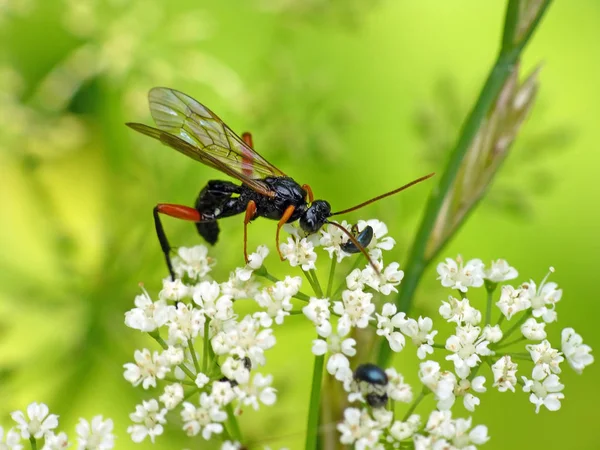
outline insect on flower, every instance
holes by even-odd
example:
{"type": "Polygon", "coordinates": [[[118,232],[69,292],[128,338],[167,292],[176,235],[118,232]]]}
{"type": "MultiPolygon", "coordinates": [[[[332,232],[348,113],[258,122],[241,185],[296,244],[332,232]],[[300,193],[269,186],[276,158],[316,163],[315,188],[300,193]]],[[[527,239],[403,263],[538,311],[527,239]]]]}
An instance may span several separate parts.
{"type": "Polygon", "coordinates": [[[386,373],[377,365],[369,363],[365,363],[358,366],[353,373],[353,377],[359,388],[366,396],[366,401],[371,407],[376,408],[384,407],[387,403],[388,397],[386,390],[389,381],[386,373]]]}
{"type": "Polygon", "coordinates": [[[200,235],[210,244],[215,244],[219,234],[218,219],[244,213],[244,256],[247,263],[247,224],[258,217],[264,217],[278,221],[276,236],[277,251],[283,261],[279,243],[280,228],[286,223],[299,220],[300,227],[307,233],[315,233],[326,223],[336,226],[346,234],[354,247],[363,253],[377,272],[376,267],[364,248],[354,235],[337,223],[329,221],[330,217],[356,210],[373,202],[397,193],[432,176],[433,173],[417,179],[399,188],[347,209],[332,213],[330,204],[324,200],[315,200],[310,185],[300,185],[257,153],[253,148],[251,134],[245,133],[240,138],[217,116],[205,106],[183,93],[169,88],[155,87],[149,91],[149,107],[157,128],[138,123],[126,123],[129,127],[153,138],[193,159],[218,170],[242,183],[238,185],[230,181],[210,180],[200,193],[194,207],[159,202],[153,212],[157,236],[172,279],[175,278],[169,254],[171,249],[160,219],[160,214],[194,222],[200,235]]]}

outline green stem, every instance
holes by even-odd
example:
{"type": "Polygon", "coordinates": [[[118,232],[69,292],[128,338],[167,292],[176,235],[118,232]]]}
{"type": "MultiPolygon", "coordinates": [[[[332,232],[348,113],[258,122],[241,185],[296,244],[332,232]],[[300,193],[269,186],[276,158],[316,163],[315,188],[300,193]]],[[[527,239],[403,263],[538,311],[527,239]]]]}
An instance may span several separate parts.
{"type": "Polygon", "coordinates": [[[493,292],[494,294],[496,284],[493,285],[493,289],[492,290],[491,286],[486,283],[487,293],[487,298],[486,317],[485,322],[486,326],[491,324],[491,319],[493,304],[493,292]]]}
{"type": "Polygon", "coordinates": [[[420,403],[424,398],[430,391],[427,387],[423,387],[422,391],[412,404],[409,409],[404,416],[402,420],[404,423],[409,418],[420,403]]]}
{"type": "Polygon", "coordinates": [[[527,339],[523,336],[522,336],[520,337],[502,345],[498,345],[498,346],[493,349],[495,350],[499,350],[510,346],[523,341],[527,339]]]}
{"type": "Polygon", "coordinates": [[[337,257],[334,256],[332,259],[328,280],[326,298],[330,298],[333,285],[333,281],[337,264],[337,257]]]}
{"type": "Polygon", "coordinates": [[[232,439],[239,442],[243,442],[243,439],[240,427],[231,404],[228,404],[225,408],[228,418],[230,433],[232,439]]]}
{"type": "Polygon", "coordinates": [[[318,446],[318,429],[319,423],[320,401],[322,382],[323,371],[325,355],[318,356],[315,356],[312,381],[309,410],[306,434],[305,450],[316,450],[318,446]]]}
{"type": "Polygon", "coordinates": [[[323,291],[321,286],[315,269],[310,269],[310,272],[317,288],[318,290],[317,295],[318,293],[319,298],[323,298],[323,291]]]}
{"type": "Polygon", "coordinates": [[[314,293],[318,298],[319,296],[319,291],[317,286],[314,281],[310,272],[311,271],[306,271],[302,270],[302,271],[310,285],[314,293]]]}
{"type": "MultiPolygon", "coordinates": [[[[159,334],[158,331],[156,331],[147,333],[165,350],[168,348],[168,344],[162,338],[159,334]]],[[[195,381],[195,377],[196,378],[189,368],[186,367],[185,364],[181,364],[177,366],[193,381],[195,381]]]]}
{"type": "MultiPolygon", "coordinates": [[[[506,341],[508,337],[512,334],[518,329],[520,329],[521,325],[530,317],[530,312],[527,312],[522,316],[520,320],[515,323],[511,328],[504,333],[502,339],[498,342],[498,346],[499,345],[506,341]]],[[[504,317],[504,314],[503,316],[500,317],[504,317]]]]}
{"type": "Polygon", "coordinates": [[[30,436],[29,440],[31,445],[31,449],[33,450],[37,450],[37,443],[36,439],[32,436],[30,436]]]}
{"type": "MultiPolygon", "coordinates": [[[[445,199],[453,185],[464,158],[475,137],[480,129],[509,76],[511,75],[523,49],[527,44],[552,0],[545,0],[540,8],[539,13],[529,28],[525,36],[515,45],[514,41],[518,18],[515,9],[518,5],[518,0],[510,0],[505,20],[502,43],[497,59],[488,76],[477,101],[462,128],[459,138],[436,188],[432,191],[407,261],[405,265],[406,269],[401,290],[396,301],[399,311],[408,312],[411,308],[415,292],[422,276],[429,263],[435,258],[451,237],[453,233],[435,249],[434,254],[430,255],[425,254],[429,239],[445,199]]],[[[384,367],[392,353],[388,345],[381,345],[379,349],[378,364],[384,367]]]]}
{"type": "MultiPolygon", "coordinates": [[[[196,372],[200,372],[200,367],[195,350],[192,339],[188,339],[187,341],[188,345],[188,349],[190,353],[196,372]]],[[[206,341],[206,335],[204,341],[205,343],[206,341]]]]}
{"type": "Polygon", "coordinates": [[[206,374],[206,373],[208,366],[208,361],[209,357],[208,353],[209,341],[209,329],[210,325],[208,319],[205,321],[204,328],[203,353],[202,368],[202,373],[206,374]]]}

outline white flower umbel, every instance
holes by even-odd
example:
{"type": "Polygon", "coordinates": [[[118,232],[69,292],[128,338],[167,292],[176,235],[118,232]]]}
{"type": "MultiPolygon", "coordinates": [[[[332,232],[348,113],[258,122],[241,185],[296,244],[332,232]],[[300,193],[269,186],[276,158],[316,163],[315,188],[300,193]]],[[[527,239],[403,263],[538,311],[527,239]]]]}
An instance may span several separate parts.
{"type": "Polygon", "coordinates": [[[536,407],[535,412],[539,413],[540,407],[544,406],[550,411],[556,411],[560,409],[561,405],[560,401],[565,397],[561,392],[565,386],[560,383],[557,375],[552,374],[541,380],[530,380],[523,376],[522,378],[524,383],[523,390],[525,392],[531,392],[530,400],[536,407]]]}
{"type": "Polygon", "coordinates": [[[581,374],[584,368],[594,362],[594,358],[590,353],[592,349],[590,346],[583,344],[583,340],[581,336],[575,332],[573,328],[566,328],[562,330],[561,336],[562,346],[561,344],[562,351],[566,358],[568,363],[576,372],[581,374]]]}
{"type": "Polygon", "coordinates": [[[384,371],[388,377],[387,393],[390,399],[401,402],[406,403],[410,403],[413,399],[412,387],[408,384],[404,382],[404,378],[402,374],[398,373],[394,368],[389,368],[384,371]]]}
{"type": "Polygon", "coordinates": [[[303,238],[289,237],[287,242],[281,243],[280,246],[281,253],[284,259],[288,260],[292,267],[301,266],[303,270],[307,271],[308,270],[315,269],[315,263],[317,259],[317,255],[314,250],[314,245],[308,238],[303,238]]]}
{"type": "Polygon", "coordinates": [[[544,340],[539,344],[533,345],[527,345],[526,348],[528,350],[535,365],[533,371],[532,377],[536,380],[542,380],[548,375],[561,373],[560,365],[564,360],[564,358],[558,350],[552,348],[550,343],[548,340],[544,340]]]}
{"type": "Polygon", "coordinates": [[[487,356],[494,353],[488,348],[489,342],[480,336],[481,328],[467,324],[466,326],[456,326],[456,334],[449,337],[446,342],[446,349],[454,353],[445,357],[446,359],[454,362],[456,374],[462,379],[467,377],[470,373],[472,368],[476,367],[481,361],[481,356],[487,356]]]}
{"type": "Polygon", "coordinates": [[[134,352],[135,363],[127,363],[123,366],[126,369],[123,377],[135,387],[141,383],[144,389],[151,387],[156,387],[156,378],[163,379],[170,370],[170,367],[165,364],[160,354],[156,351],[152,353],[147,349],[140,350],[134,352]]]}
{"type": "MultiPolygon", "coordinates": [[[[381,314],[376,314],[377,320],[377,335],[382,336],[386,338],[391,349],[395,352],[399,352],[405,347],[405,338],[403,334],[396,330],[396,325],[392,322],[392,318],[396,316],[397,308],[395,304],[391,303],[384,303],[381,314]]],[[[406,316],[403,313],[402,317],[406,316]]]]}
{"type": "Polygon", "coordinates": [[[333,311],[340,316],[347,319],[353,327],[363,328],[367,327],[375,310],[375,306],[372,302],[373,294],[365,292],[361,290],[344,290],[342,293],[342,302],[338,301],[334,302],[333,311]]]}
{"type": "Polygon", "coordinates": [[[200,395],[199,407],[189,402],[184,402],[181,414],[181,418],[184,423],[182,428],[188,436],[195,436],[200,433],[205,440],[209,440],[212,434],[220,434],[224,431],[222,423],[227,419],[227,414],[220,409],[219,405],[215,404],[212,398],[205,392],[200,395]]]}
{"type": "Polygon", "coordinates": [[[531,307],[531,303],[528,291],[526,289],[518,288],[516,289],[508,284],[502,287],[500,299],[496,304],[499,308],[501,312],[507,319],[511,319],[516,314],[526,310],[531,307]]]}
{"type": "Polygon", "coordinates": [[[162,326],[168,321],[171,311],[175,307],[167,305],[166,301],[162,300],[153,302],[148,293],[144,290],[142,294],[136,296],[135,301],[136,308],[134,308],[125,314],[125,322],[128,327],[145,332],[151,332],[162,326]]]}
{"type": "Polygon", "coordinates": [[[522,289],[526,290],[531,303],[532,313],[535,318],[540,318],[547,323],[555,322],[557,319],[557,315],[555,309],[556,305],[560,300],[562,296],[562,289],[558,289],[558,285],[556,283],[552,282],[547,283],[546,281],[550,274],[554,272],[554,268],[551,267],[548,273],[537,288],[535,282],[532,280],[522,285],[522,289]]]}
{"type": "Polygon", "coordinates": [[[0,426],[0,448],[7,450],[22,450],[23,446],[21,443],[21,436],[19,432],[12,428],[5,431],[4,427],[0,426]]]}
{"type": "Polygon", "coordinates": [[[479,287],[483,285],[484,271],[483,273],[484,263],[479,259],[473,259],[464,264],[461,256],[459,255],[456,260],[450,258],[446,258],[446,263],[438,263],[437,270],[442,286],[460,290],[462,292],[467,292],[469,287],[479,287]]]}
{"type": "Polygon", "coordinates": [[[127,428],[127,432],[131,435],[131,439],[137,443],[142,442],[147,436],[153,444],[157,436],[163,433],[163,426],[166,422],[165,416],[167,412],[167,408],[161,408],[155,398],[148,401],[143,401],[141,405],[137,405],[135,412],[130,414],[130,419],[135,423],[127,428]]]}
{"type": "Polygon", "coordinates": [[[458,299],[452,296],[449,296],[448,302],[442,302],[442,305],[439,309],[440,315],[449,322],[453,322],[459,325],[462,324],[478,325],[481,321],[481,312],[471,306],[468,298],[458,299]]]}
{"type": "Polygon", "coordinates": [[[521,327],[521,332],[525,338],[536,341],[540,341],[546,338],[547,334],[545,330],[546,323],[542,322],[542,323],[537,322],[535,318],[528,318],[525,322],[521,327]]]}
{"type": "Polygon", "coordinates": [[[250,406],[255,410],[259,410],[261,403],[265,405],[270,406],[275,403],[277,398],[276,393],[276,389],[271,386],[273,379],[271,375],[264,376],[259,373],[254,375],[251,383],[238,385],[233,388],[234,393],[239,400],[239,405],[236,411],[238,415],[241,414],[241,405],[250,406]]]}
{"type": "Polygon", "coordinates": [[[515,392],[515,386],[517,383],[517,379],[516,374],[518,366],[511,359],[510,355],[505,355],[499,359],[491,366],[494,378],[494,382],[493,386],[498,388],[499,392],[505,392],[508,390],[515,392]]]}
{"type": "Polygon", "coordinates": [[[103,416],[99,415],[92,418],[91,423],[81,417],[76,427],[78,446],[78,450],[108,450],[113,448],[115,437],[113,433],[113,421],[109,419],[104,420],[103,416]]]}
{"type": "Polygon", "coordinates": [[[206,246],[202,245],[198,245],[190,248],[186,247],[180,247],[177,251],[177,255],[172,258],[173,269],[178,278],[182,278],[185,276],[192,280],[196,280],[205,277],[211,270],[215,263],[215,261],[212,257],[208,256],[208,250],[206,246]]]}
{"type": "Polygon", "coordinates": [[[326,335],[321,335],[324,339],[317,339],[313,341],[312,353],[316,355],[321,355],[330,354],[327,363],[327,371],[341,381],[345,380],[351,372],[348,357],[353,357],[356,353],[355,347],[356,341],[352,338],[345,338],[350,332],[350,328],[344,325],[343,321],[339,320],[337,328],[337,333],[332,332],[326,335]]]}
{"type": "Polygon", "coordinates": [[[433,353],[434,337],[437,335],[438,331],[433,329],[433,322],[431,318],[427,317],[419,317],[418,321],[405,318],[405,313],[399,313],[392,319],[392,323],[401,330],[404,335],[412,339],[413,344],[417,347],[417,355],[419,359],[425,359],[428,355],[433,353]]]}
{"type": "Polygon", "coordinates": [[[329,322],[331,312],[330,309],[330,303],[328,299],[322,299],[311,297],[308,305],[304,306],[302,310],[304,314],[316,327],[317,333],[321,336],[328,336],[331,332],[332,327],[330,321],[329,322]]]}
{"type": "Polygon", "coordinates": [[[55,414],[50,414],[48,406],[43,403],[34,403],[29,404],[26,410],[27,417],[22,411],[16,411],[11,414],[12,419],[16,422],[22,438],[27,439],[31,438],[40,439],[53,430],[58,426],[58,416],[55,414]]]}
{"type": "Polygon", "coordinates": [[[344,412],[344,421],[336,426],[340,434],[340,442],[343,444],[353,444],[355,449],[369,449],[374,448],[378,441],[382,431],[376,428],[376,422],[370,416],[367,409],[360,410],[356,408],[346,408],[344,412]]]}
{"type": "Polygon", "coordinates": [[[498,283],[506,281],[517,278],[518,274],[517,270],[509,265],[507,261],[503,259],[499,259],[492,262],[489,268],[484,269],[484,278],[494,283],[498,283]]]}

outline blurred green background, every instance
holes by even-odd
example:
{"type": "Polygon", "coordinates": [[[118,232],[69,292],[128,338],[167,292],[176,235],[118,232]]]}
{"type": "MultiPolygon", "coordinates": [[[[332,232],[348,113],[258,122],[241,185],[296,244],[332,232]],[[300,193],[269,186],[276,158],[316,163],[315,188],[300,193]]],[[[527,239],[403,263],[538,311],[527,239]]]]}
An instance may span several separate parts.
{"type": "MultiPolygon", "coordinates": [[[[185,91],[214,109],[235,131],[252,130],[257,150],[301,183],[310,183],[316,194],[342,209],[439,168],[496,55],[504,14],[505,2],[459,1],[452,2],[275,0],[209,2],[141,0],[9,0],[0,6],[0,160],[2,217],[0,239],[0,411],[3,425],[8,425],[8,413],[33,401],[47,402],[69,432],[77,418],[101,413],[116,420],[117,448],[135,448],[126,432],[128,414],[148,393],[131,387],[122,379],[122,365],[133,359],[133,349],[153,344],[123,325],[123,313],[131,307],[140,281],[155,295],[166,273],[153,228],[151,209],[158,202],[192,204],[201,186],[220,175],[126,129],[124,121],[150,122],[145,93],[159,84],[185,91]]],[[[520,271],[519,281],[540,281],[551,265],[557,269],[552,278],[565,290],[559,306],[559,323],[549,328],[551,341],[558,348],[561,328],[573,326],[595,350],[600,346],[597,318],[600,314],[594,265],[599,253],[598,181],[600,126],[600,3],[593,0],[555,1],[526,51],[522,65],[526,71],[543,62],[539,98],[491,192],[443,255],[506,259],[520,271]]],[[[600,448],[596,417],[599,370],[595,364],[578,377],[566,365],[561,377],[566,397],[560,412],[536,414],[525,393],[499,394],[487,390],[473,422],[487,424],[492,439],[484,448],[600,448]]],[[[268,355],[281,403],[240,419],[249,440],[296,433],[304,427],[311,367],[310,328],[297,319],[277,331],[278,345],[268,355]]],[[[385,221],[398,244],[393,257],[403,263],[432,181],[346,217],[350,220],[375,217],[385,221]]],[[[241,217],[222,221],[222,238],[213,251],[219,262],[214,274],[221,281],[241,262],[241,217]]],[[[434,315],[445,296],[430,269],[419,291],[413,314],[434,315]]],[[[192,225],[166,219],[173,244],[190,245],[201,242],[192,225]]],[[[262,220],[250,227],[250,248],[264,242],[273,247],[274,223],[262,220]]],[[[174,425],[155,448],[204,448],[202,443],[186,444],[174,425]]],[[[409,347],[394,364],[411,381],[416,381],[416,358],[409,347]]],[[[270,269],[282,275],[290,269],[271,258],[270,269]]],[[[290,442],[299,449],[301,437],[266,442],[267,446],[290,442]]]]}

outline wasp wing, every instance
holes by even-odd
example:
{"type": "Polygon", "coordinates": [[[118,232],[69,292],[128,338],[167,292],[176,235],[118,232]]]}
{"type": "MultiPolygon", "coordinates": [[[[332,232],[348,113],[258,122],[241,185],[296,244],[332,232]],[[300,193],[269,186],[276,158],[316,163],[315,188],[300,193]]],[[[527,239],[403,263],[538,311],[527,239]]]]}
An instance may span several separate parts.
{"type": "Polygon", "coordinates": [[[214,143],[204,147],[200,147],[196,144],[190,143],[177,136],[165,131],[139,123],[127,123],[126,125],[137,131],[160,141],[164,144],[197,161],[214,168],[230,176],[239,180],[255,191],[261,194],[272,198],[276,194],[261,180],[250,178],[239,172],[223,161],[213,156],[213,154],[227,151],[214,143]]]}
{"type": "Polygon", "coordinates": [[[191,97],[183,93],[172,89],[161,87],[152,88],[148,95],[150,110],[158,129],[165,131],[207,152],[216,160],[220,161],[235,171],[251,179],[259,179],[271,176],[286,176],[283,172],[268,162],[238,136],[215,114],[209,109],[191,97]]]}

